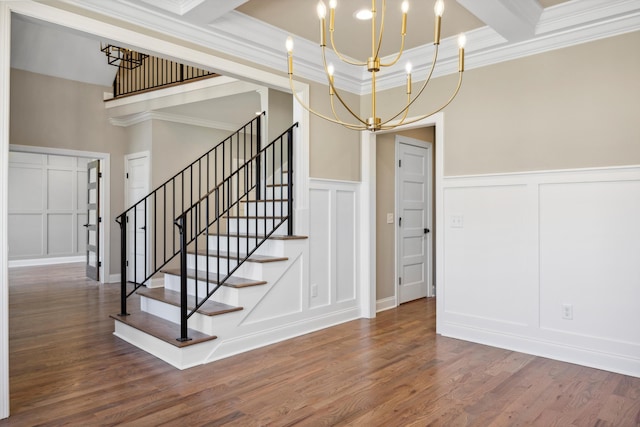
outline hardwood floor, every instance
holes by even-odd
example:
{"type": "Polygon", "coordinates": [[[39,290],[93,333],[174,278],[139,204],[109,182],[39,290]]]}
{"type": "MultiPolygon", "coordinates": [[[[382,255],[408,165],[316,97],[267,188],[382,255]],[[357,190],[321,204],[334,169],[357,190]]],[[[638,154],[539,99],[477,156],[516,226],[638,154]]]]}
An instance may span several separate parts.
{"type": "Polygon", "coordinates": [[[513,426],[517,425],[564,426],[640,426],[640,379],[447,338],[435,335],[435,300],[419,300],[379,314],[376,319],[355,321],[182,372],[113,336],[113,321],[107,316],[118,311],[118,285],[99,285],[84,279],[81,265],[10,269],[10,360],[11,418],[0,421],[0,426],[63,425],[198,425],[275,426],[298,425],[409,426],[513,426]]]}

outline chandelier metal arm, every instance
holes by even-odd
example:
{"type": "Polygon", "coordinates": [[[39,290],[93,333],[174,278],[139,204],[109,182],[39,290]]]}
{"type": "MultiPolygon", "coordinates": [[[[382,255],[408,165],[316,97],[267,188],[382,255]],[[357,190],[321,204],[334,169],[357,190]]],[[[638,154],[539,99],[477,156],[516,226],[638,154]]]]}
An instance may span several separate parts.
{"type": "MultiPolygon", "coordinates": [[[[351,65],[358,66],[366,66],[368,62],[360,62],[355,60],[351,60],[339,52],[335,45],[334,40],[334,31],[330,29],[330,40],[332,48],[332,49],[337,56],[341,61],[351,65]]],[[[324,46],[323,49],[324,51],[324,46]]]]}
{"type": "Polygon", "coordinates": [[[439,45],[435,45],[434,55],[431,67],[429,72],[425,80],[417,94],[409,101],[405,107],[396,114],[385,121],[381,125],[385,125],[394,120],[402,114],[408,111],[412,104],[420,97],[430,81],[432,77],[437,61],[438,53],[439,49],[439,45]]]}
{"type": "MultiPolygon", "coordinates": [[[[329,77],[328,83],[330,87],[332,93],[336,94],[335,95],[346,110],[358,121],[365,125],[367,123],[361,119],[358,114],[353,111],[342,98],[339,92],[335,87],[331,77],[329,77]]],[[[329,76],[328,69],[325,52],[325,48],[323,46],[322,52],[322,56],[324,69],[327,76],[329,76]]]]}
{"type": "MultiPolygon", "coordinates": [[[[449,105],[457,95],[461,87],[463,78],[463,72],[459,72],[459,78],[456,89],[452,95],[447,102],[435,110],[431,112],[412,119],[406,122],[400,123],[405,125],[412,124],[424,119],[437,113],[441,111],[449,105]]],[[[383,130],[387,130],[392,129],[398,126],[400,124],[393,124],[395,125],[385,126],[384,125],[380,128],[383,130]]]]}
{"type": "Polygon", "coordinates": [[[311,113],[318,117],[333,123],[349,127],[350,129],[357,130],[363,130],[367,128],[357,125],[342,122],[317,112],[309,106],[298,96],[293,80],[293,77],[290,73],[289,77],[290,87],[295,99],[300,103],[302,107],[311,113]]]}
{"type": "MultiPolygon", "coordinates": [[[[386,0],[382,0],[382,12],[380,24],[379,38],[378,39],[377,48],[372,47],[372,57],[378,59],[380,50],[383,38],[385,17],[386,11],[386,0]]],[[[372,44],[374,43],[375,37],[375,12],[372,18],[372,44]]],[[[372,0],[373,8],[372,10],[375,11],[375,0],[372,0]]]]}
{"type": "Polygon", "coordinates": [[[395,65],[400,59],[404,51],[405,41],[405,35],[403,34],[401,38],[401,44],[400,49],[396,57],[392,62],[388,63],[382,63],[381,61],[380,65],[383,67],[389,67],[395,65]]]}
{"type": "Polygon", "coordinates": [[[345,122],[341,119],[340,118],[337,113],[335,107],[334,97],[332,95],[330,98],[330,103],[333,114],[336,120],[344,126],[350,129],[355,130],[364,130],[365,128],[363,125],[353,124],[345,122]]]}

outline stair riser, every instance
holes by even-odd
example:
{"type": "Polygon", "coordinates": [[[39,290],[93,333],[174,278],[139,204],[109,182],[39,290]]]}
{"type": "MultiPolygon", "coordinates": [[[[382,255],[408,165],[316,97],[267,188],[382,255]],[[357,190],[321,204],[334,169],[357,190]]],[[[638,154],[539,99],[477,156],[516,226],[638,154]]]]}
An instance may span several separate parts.
{"type": "Polygon", "coordinates": [[[245,215],[252,216],[286,216],[288,211],[287,204],[288,206],[288,202],[284,201],[280,201],[258,202],[254,201],[252,202],[247,202],[244,207],[245,215]]]}
{"type": "MultiPolygon", "coordinates": [[[[222,286],[216,291],[211,300],[234,306],[239,306],[240,296],[241,289],[233,288],[222,286]]],[[[178,292],[180,291],[180,277],[178,276],[169,275],[165,274],[165,288],[178,292]]],[[[195,280],[191,279],[187,279],[187,295],[195,295],[195,280]]],[[[202,281],[198,281],[198,295],[201,296],[207,292],[206,282],[202,281]]],[[[213,284],[209,284],[209,289],[212,289],[213,284]]]]}
{"type": "MultiPolygon", "coordinates": [[[[243,277],[249,279],[262,280],[263,268],[266,264],[251,262],[244,262],[234,273],[235,276],[243,277]]],[[[206,267],[206,256],[199,256],[198,263],[198,270],[202,272],[204,277],[206,267]]],[[[217,268],[217,262],[212,260],[215,258],[209,257],[209,261],[210,273],[218,273],[217,268]]],[[[189,253],[187,260],[188,268],[195,268],[195,255],[189,253]]],[[[227,268],[225,263],[223,267],[222,259],[221,258],[221,273],[227,273],[227,268]]],[[[231,265],[235,265],[233,261],[231,265]]]]}
{"type": "MultiPolygon", "coordinates": [[[[268,283],[266,284],[241,288],[234,288],[225,286],[221,286],[213,295],[210,300],[238,307],[252,307],[264,293],[265,286],[268,286],[269,280],[273,281],[277,280],[280,269],[274,265],[269,268],[265,269],[264,278],[268,283]]],[[[171,290],[178,292],[180,291],[180,276],[165,274],[165,288],[171,290]]],[[[195,280],[187,279],[187,291],[188,295],[195,295],[195,280]]],[[[198,295],[205,295],[207,289],[205,281],[198,281],[198,295]]]]}
{"type": "MultiPolygon", "coordinates": [[[[268,233],[270,233],[280,220],[279,219],[275,220],[270,219],[257,221],[253,220],[248,220],[245,218],[232,218],[228,220],[228,228],[230,233],[245,234],[257,234],[262,235],[268,233]]],[[[287,231],[287,220],[273,233],[279,235],[286,235],[287,231]]]]}
{"type": "MultiPolygon", "coordinates": [[[[248,248],[249,252],[255,248],[256,240],[255,238],[250,238],[234,236],[229,236],[229,238],[222,236],[219,241],[215,236],[209,236],[209,248],[211,252],[217,250],[218,242],[220,243],[220,251],[246,253],[248,248]]],[[[283,256],[284,252],[285,241],[279,240],[267,239],[257,250],[255,253],[258,254],[276,256],[283,256]]]]}
{"type": "MultiPolygon", "coordinates": [[[[214,331],[222,331],[237,323],[242,314],[238,311],[216,316],[209,316],[198,313],[196,313],[188,319],[188,328],[193,329],[211,335],[220,335],[214,331]]],[[[150,298],[141,296],[141,310],[170,321],[176,324],[176,331],[178,335],[180,323],[180,307],[150,298]]]]}
{"type": "Polygon", "coordinates": [[[286,186],[275,186],[273,187],[267,186],[264,198],[269,199],[287,199],[288,197],[288,187],[286,186]]]}

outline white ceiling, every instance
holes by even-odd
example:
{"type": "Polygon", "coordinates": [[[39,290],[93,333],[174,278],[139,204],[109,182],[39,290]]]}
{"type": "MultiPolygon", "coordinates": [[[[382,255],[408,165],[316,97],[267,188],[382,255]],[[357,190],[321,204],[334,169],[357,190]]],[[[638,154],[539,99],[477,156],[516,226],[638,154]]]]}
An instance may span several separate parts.
{"type": "MultiPolygon", "coordinates": [[[[315,15],[315,0],[58,0],[70,7],[77,7],[142,26],[167,35],[177,37],[231,55],[265,65],[286,74],[284,42],[287,35],[293,34],[296,44],[294,59],[296,73],[308,79],[324,82],[325,78],[320,68],[318,19],[315,15]]],[[[453,35],[461,31],[468,31],[466,69],[478,67],[640,29],[640,0],[447,0],[443,20],[443,38],[439,57],[441,61],[434,76],[457,72],[457,49],[453,35]]],[[[14,17],[12,33],[12,67],[109,86],[115,73],[99,50],[100,40],[91,35],[75,33],[67,29],[14,17]]],[[[432,1],[413,0],[410,6],[406,57],[413,63],[416,76],[429,65],[432,51],[433,24],[432,1]]],[[[352,57],[367,57],[370,49],[370,26],[353,23],[350,6],[363,3],[370,5],[369,0],[338,0],[336,32],[337,43],[352,57]]],[[[336,63],[336,86],[357,93],[367,93],[368,73],[336,63]]],[[[384,53],[396,53],[399,39],[399,0],[389,0],[387,10],[384,53]]],[[[403,66],[380,74],[378,87],[382,89],[404,85],[403,66]]]]}

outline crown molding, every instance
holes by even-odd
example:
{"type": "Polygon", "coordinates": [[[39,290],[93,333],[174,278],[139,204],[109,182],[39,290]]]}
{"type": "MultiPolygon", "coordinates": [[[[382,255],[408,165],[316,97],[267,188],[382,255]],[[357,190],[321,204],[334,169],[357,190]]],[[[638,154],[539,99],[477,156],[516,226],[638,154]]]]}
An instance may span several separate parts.
{"type": "Polygon", "coordinates": [[[126,127],[152,120],[156,120],[183,124],[208,128],[223,130],[232,132],[241,127],[241,124],[235,124],[215,121],[176,114],[154,111],[145,111],[147,112],[138,113],[123,117],[109,118],[109,121],[113,126],[126,127]]]}
{"type": "MultiPolygon", "coordinates": [[[[490,27],[484,27],[468,33],[465,66],[467,70],[630,32],[640,30],[640,0],[575,0],[543,10],[533,38],[515,43],[510,43],[490,27]]],[[[66,3],[163,33],[248,61],[268,67],[283,75],[288,72],[284,42],[288,35],[285,31],[236,11],[231,11],[209,25],[201,26],[152,10],[139,7],[124,0],[107,1],[99,0],[62,0],[66,3]]],[[[294,36],[294,72],[296,77],[327,85],[326,76],[322,67],[320,47],[316,43],[294,36]]],[[[370,93],[368,71],[354,73],[352,67],[332,58],[335,68],[336,87],[357,94],[370,93]]],[[[434,72],[434,77],[441,76],[457,72],[457,46],[452,37],[442,41],[439,54],[441,58],[434,72]]],[[[422,46],[406,52],[406,58],[412,62],[417,73],[424,73],[429,65],[426,61],[431,59],[433,46],[422,46]]],[[[404,69],[399,67],[379,74],[377,89],[382,90],[404,85],[406,81],[404,69]]]]}

